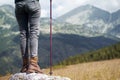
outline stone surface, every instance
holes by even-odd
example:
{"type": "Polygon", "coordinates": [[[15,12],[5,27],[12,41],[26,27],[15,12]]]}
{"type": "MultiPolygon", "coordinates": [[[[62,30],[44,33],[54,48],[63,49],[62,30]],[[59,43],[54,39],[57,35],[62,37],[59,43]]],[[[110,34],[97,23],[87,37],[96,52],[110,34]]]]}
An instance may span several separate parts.
{"type": "Polygon", "coordinates": [[[8,80],[72,80],[70,78],[57,76],[49,76],[45,74],[41,74],[33,73],[29,74],[23,73],[17,73],[13,75],[12,75],[10,79],[8,80]]]}

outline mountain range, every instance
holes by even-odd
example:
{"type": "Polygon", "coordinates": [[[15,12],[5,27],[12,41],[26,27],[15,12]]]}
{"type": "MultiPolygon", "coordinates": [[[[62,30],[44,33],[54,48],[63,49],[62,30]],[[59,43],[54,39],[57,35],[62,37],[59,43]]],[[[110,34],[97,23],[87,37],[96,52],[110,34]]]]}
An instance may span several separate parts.
{"type": "MultiPolygon", "coordinates": [[[[84,5],[86,6],[79,7],[67,13],[66,14],[55,19],[53,19],[53,62],[54,64],[59,62],[69,57],[69,56],[73,56],[77,54],[85,53],[86,52],[95,50],[114,44],[118,42],[120,37],[120,10],[117,11],[113,13],[110,13],[106,11],[102,10],[91,5],[84,5]]],[[[15,18],[14,9],[15,8],[10,5],[4,5],[0,6],[0,46],[0,70],[2,70],[0,73],[1,75],[5,74],[9,72],[16,72],[20,69],[21,65],[21,57],[19,43],[19,32],[18,25],[15,18]]],[[[41,30],[39,38],[39,59],[41,67],[46,68],[44,67],[49,67],[49,22],[49,18],[45,17],[47,18],[41,18],[40,20],[41,24],[40,29],[41,30]]]]}
{"type": "Polygon", "coordinates": [[[117,11],[112,13],[105,11],[99,8],[97,8],[91,5],[87,5],[83,6],[81,8],[81,6],[75,9],[74,9],[67,13],[57,18],[58,21],[63,22],[69,23],[73,25],[73,27],[76,27],[73,29],[77,29],[74,31],[80,35],[88,37],[103,36],[120,38],[120,26],[119,28],[120,24],[120,10],[117,11]]]}

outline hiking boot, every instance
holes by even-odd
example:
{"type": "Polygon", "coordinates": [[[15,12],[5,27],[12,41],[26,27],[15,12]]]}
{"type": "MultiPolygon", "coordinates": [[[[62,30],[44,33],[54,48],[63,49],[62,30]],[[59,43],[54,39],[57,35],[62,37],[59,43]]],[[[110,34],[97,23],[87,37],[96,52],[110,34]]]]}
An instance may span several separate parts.
{"type": "Polygon", "coordinates": [[[28,59],[24,58],[23,57],[23,62],[22,69],[19,71],[23,73],[26,72],[27,72],[28,68],[28,59]]]}
{"type": "Polygon", "coordinates": [[[38,57],[31,57],[30,59],[30,63],[28,68],[27,73],[43,73],[38,64],[38,57]]]}

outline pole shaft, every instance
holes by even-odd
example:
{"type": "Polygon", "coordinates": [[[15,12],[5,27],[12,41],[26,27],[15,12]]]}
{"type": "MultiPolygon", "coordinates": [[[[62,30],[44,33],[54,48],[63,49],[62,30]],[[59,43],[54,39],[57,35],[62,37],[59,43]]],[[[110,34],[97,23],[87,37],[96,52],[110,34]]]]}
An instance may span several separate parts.
{"type": "Polygon", "coordinates": [[[52,75],[52,0],[50,0],[50,75],[52,75]]]}

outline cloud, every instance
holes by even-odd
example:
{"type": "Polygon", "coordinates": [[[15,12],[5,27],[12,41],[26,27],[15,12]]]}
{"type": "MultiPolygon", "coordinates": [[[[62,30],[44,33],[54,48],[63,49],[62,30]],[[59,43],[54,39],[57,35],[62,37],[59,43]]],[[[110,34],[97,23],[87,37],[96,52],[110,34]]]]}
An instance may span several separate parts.
{"type": "Polygon", "coordinates": [[[73,9],[84,4],[85,4],[86,1],[89,1],[87,0],[60,0],[58,1],[54,0],[53,3],[53,15],[59,16],[64,14],[72,9],[73,9]]]}
{"type": "Polygon", "coordinates": [[[0,5],[7,4],[14,5],[14,0],[0,0],[0,5]]]}
{"type": "Polygon", "coordinates": [[[58,0],[53,0],[53,7],[54,11],[53,9],[53,15],[55,15],[55,17],[58,16],[62,15],[77,7],[88,4],[90,4],[102,9],[103,9],[110,12],[114,12],[118,10],[119,8],[120,10],[120,0],[96,0],[98,1],[94,0],[60,0],[56,1],[58,0]]]}
{"type": "Polygon", "coordinates": [[[44,17],[48,16],[48,12],[44,9],[42,9],[41,12],[41,16],[44,17]]]}
{"type": "MultiPolygon", "coordinates": [[[[119,9],[120,9],[120,0],[52,0],[53,2],[53,17],[57,17],[66,13],[71,10],[75,8],[86,4],[90,4],[102,9],[107,10],[105,11],[113,12],[119,9]]],[[[49,9],[50,11],[49,7],[50,9],[49,4],[50,4],[49,1],[51,0],[40,0],[41,8],[41,15],[42,17],[49,16],[49,9]]],[[[0,0],[0,5],[5,4],[9,4],[14,5],[14,0],[0,0]]]]}
{"type": "Polygon", "coordinates": [[[111,12],[118,11],[116,10],[120,9],[120,0],[97,0],[97,3],[96,0],[92,0],[87,3],[93,5],[97,7],[105,10],[111,12]]]}

